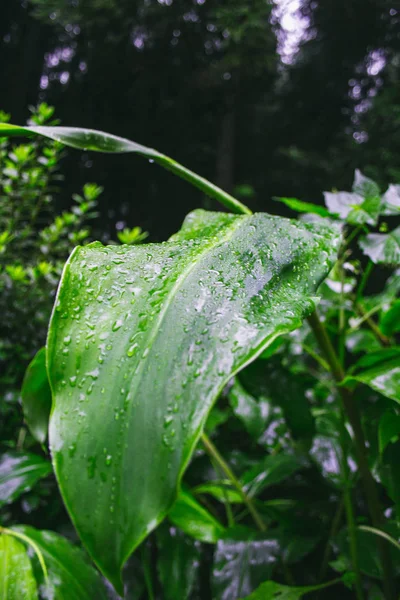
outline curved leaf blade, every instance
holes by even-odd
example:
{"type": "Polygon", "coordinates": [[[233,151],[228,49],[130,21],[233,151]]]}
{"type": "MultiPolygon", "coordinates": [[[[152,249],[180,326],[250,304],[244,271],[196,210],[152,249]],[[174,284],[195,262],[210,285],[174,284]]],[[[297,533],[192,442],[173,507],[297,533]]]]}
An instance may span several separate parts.
{"type": "Polygon", "coordinates": [[[207,180],[186,168],[177,162],[153,149],[124,138],[101,131],[74,127],[18,126],[0,122],[0,136],[32,136],[39,135],[80,150],[108,153],[136,153],[157,163],[198,188],[211,197],[215,198],[234,212],[242,214],[251,214],[250,209],[229,194],[207,180]]]}
{"type": "Polygon", "coordinates": [[[41,586],[46,587],[46,597],[57,598],[57,600],[107,600],[108,596],[100,575],[89,562],[83,551],[79,548],[73,545],[64,537],[51,531],[38,530],[30,526],[20,525],[13,528],[17,533],[21,533],[33,543],[40,550],[47,568],[48,576],[48,583],[44,581],[42,569],[35,554],[33,561],[36,566],[35,573],[41,586]]]}
{"type": "Polygon", "coordinates": [[[52,471],[52,466],[50,462],[39,456],[32,453],[25,453],[9,452],[0,456],[0,507],[14,501],[23,493],[32,489],[37,482],[42,478],[48,476],[52,471]]]}
{"type": "Polygon", "coordinates": [[[197,540],[207,543],[215,543],[225,534],[225,529],[220,522],[213,517],[191,494],[181,489],[178,497],[168,515],[170,521],[188,535],[197,540]]]}
{"type": "Polygon", "coordinates": [[[228,380],[264,350],[277,336],[297,328],[315,306],[315,291],[320,281],[330,270],[339,241],[339,233],[326,226],[309,225],[263,214],[244,216],[196,211],[188,216],[180,232],[163,244],[117,247],[104,247],[97,243],[75,250],[65,268],[50,326],[47,350],[48,369],[54,402],[50,423],[50,440],[56,474],[64,500],[81,538],[97,564],[117,588],[121,590],[120,569],[133,550],[166,515],[175,501],[179,482],[199,438],[211,407],[228,380]]]}
{"type": "Polygon", "coordinates": [[[1,534],[0,537],[0,598],[3,600],[37,600],[37,585],[33,573],[32,566],[24,545],[11,535],[1,534]]]}
{"type": "Polygon", "coordinates": [[[52,398],[46,370],[46,348],[41,348],[37,353],[29,365],[26,371],[21,391],[22,401],[25,419],[33,436],[38,442],[43,444],[47,437],[48,424],[51,407],[52,398]]]}

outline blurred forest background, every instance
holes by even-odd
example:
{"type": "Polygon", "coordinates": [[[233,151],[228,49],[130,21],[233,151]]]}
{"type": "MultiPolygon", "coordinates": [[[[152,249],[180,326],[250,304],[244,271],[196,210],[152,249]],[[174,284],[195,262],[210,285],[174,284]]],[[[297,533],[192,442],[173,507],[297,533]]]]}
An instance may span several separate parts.
{"type": "MultiPolygon", "coordinates": [[[[23,123],[29,116],[28,106],[44,101],[56,107],[56,114],[64,125],[84,126],[105,130],[157,148],[242,198],[252,209],[276,213],[282,210],[271,198],[276,195],[320,202],[322,190],[350,188],[355,166],[383,185],[400,180],[400,3],[393,0],[87,0],[2,0],[2,18],[0,22],[0,108],[10,113],[14,123],[23,123]]],[[[97,226],[99,235],[136,224],[150,231],[152,240],[164,239],[177,230],[186,212],[199,205],[198,192],[160,169],[131,156],[117,157],[70,152],[64,163],[65,183],[62,197],[67,203],[74,188],[88,180],[104,186],[97,226]]],[[[204,198],[203,207],[217,208],[204,198]]]]}

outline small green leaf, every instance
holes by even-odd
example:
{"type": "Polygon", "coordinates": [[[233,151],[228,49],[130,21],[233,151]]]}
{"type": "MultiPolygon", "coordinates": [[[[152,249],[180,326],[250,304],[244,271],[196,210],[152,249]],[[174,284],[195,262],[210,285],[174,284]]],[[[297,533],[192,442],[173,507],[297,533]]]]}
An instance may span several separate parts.
{"type": "Polygon", "coordinates": [[[36,582],[34,577],[31,563],[26,550],[23,544],[13,536],[4,534],[0,534],[0,596],[1,600],[37,600],[38,596],[36,582]]]}
{"type": "Polygon", "coordinates": [[[250,532],[250,536],[254,539],[236,539],[242,536],[235,536],[230,540],[228,530],[226,539],[220,540],[217,545],[214,556],[214,561],[212,577],[213,600],[233,600],[243,595],[251,593],[265,578],[271,576],[279,559],[280,547],[278,541],[272,534],[262,539],[250,532]]]}
{"type": "Polygon", "coordinates": [[[302,468],[303,464],[299,458],[293,455],[285,454],[279,454],[268,456],[259,463],[247,471],[241,478],[245,488],[249,496],[257,496],[264,488],[277,484],[286,479],[302,468]]]}
{"type": "Polygon", "coordinates": [[[62,536],[51,531],[41,531],[28,526],[20,525],[12,528],[18,533],[22,534],[35,544],[42,554],[48,571],[48,588],[43,577],[43,573],[36,555],[31,558],[35,567],[35,575],[41,586],[46,587],[46,596],[60,600],[107,600],[106,591],[100,575],[89,562],[84,552],[79,548],[74,546],[62,536]]]}
{"type": "Polygon", "coordinates": [[[243,387],[237,379],[228,394],[229,401],[234,413],[243,423],[250,436],[256,439],[261,435],[264,430],[268,416],[268,404],[255,400],[243,387]],[[263,408],[263,404],[266,404],[267,411],[263,408]]]}
{"type": "Polygon", "coordinates": [[[383,209],[382,214],[386,216],[400,216],[400,185],[389,185],[388,189],[384,195],[382,199],[383,203],[383,209]]]}
{"type": "Polygon", "coordinates": [[[400,415],[391,410],[389,410],[384,413],[379,422],[378,439],[379,437],[379,451],[382,455],[388,444],[398,439],[400,435],[400,415]]]}
{"type": "Polygon", "coordinates": [[[400,403],[400,349],[396,348],[384,350],[367,355],[356,364],[352,373],[345,378],[343,385],[355,382],[359,382],[369,386],[369,387],[387,397],[400,403]],[[364,370],[358,370],[365,366],[368,367],[364,370]]]}
{"type": "Polygon", "coordinates": [[[291,587],[271,581],[267,581],[259,586],[260,587],[251,594],[241,600],[300,600],[304,595],[321,590],[341,582],[339,578],[338,580],[324,584],[313,586],[291,587]]]}
{"type": "Polygon", "coordinates": [[[241,504],[243,503],[243,498],[237,490],[232,489],[229,481],[221,483],[206,483],[195,487],[195,488],[191,490],[197,494],[209,494],[222,503],[241,504]]]}
{"type": "MultiPolygon", "coordinates": [[[[377,544],[376,534],[368,530],[358,528],[356,531],[356,538],[358,559],[361,572],[371,577],[381,579],[383,578],[383,574],[382,565],[380,557],[379,544],[377,544]]],[[[340,550],[347,557],[349,566],[351,563],[349,549],[348,530],[346,529],[341,531],[336,540],[340,550]]],[[[382,525],[381,529],[387,534],[395,539],[399,538],[399,526],[393,521],[387,521],[382,525]]],[[[393,564],[395,575],[399,575],[400,571],[399,550],[387,542],[393,564]]]]}
{"type": "Polygon", "coordinates": [[[0,506],[13,502],[22,494],[32,489],[39,480],[49,475],[52,471],[52,467],[50,462],[39,456],[31,453],[25,453],[9,452],[0,456],[0,506]]]}
{"type": "Polygon", "coordinates": [[[181,490],[179,495],[168,515],[170,521],[188,535],[200,541],[208,543],[215,543],[225,534],[225,527],[218,521],[187,491],[181,490]]]}
{"type": "Polygon", "coordinates": [[[157,568],[162,586],[164,600],[188,600],[191,596],[200,568],[200,553],[199,544],[188,538],[178,530],[165,525],[158,528],[156,533],[158,545],[158,551],[157,568]]]}
{"type": "Polygon", "coordinates": [[[359,241],[359,246],[368,257],[376,264],[384,263],[383,264],[395,265],[400,264],[400,227],[398,227],[390,233],[386,234],[369,234],[359,241]]]}
{"type": "Polygon", "coordinates": [[[400,332],[400,299],[397,299],[387,311],[381,315],[379,325],[381,330],[383,334],[389,337],[396,333],[400,332]]]}
{"type": "Polygon", "coordinates": [[[380,189],[376,182],[369,178],[363,175],[363,173],[358,169],[355,170],[353,185],[351,190],[355,193],[358,194],[364,198],[372,198],[380,196],[380,189]]]}
{"type": "Polygon", "coordinates": [[[27,368],[22,386],[21,393],[24,415],[30,430],[34,438],[40,443],[44,443],[47,437],[48,424],[51,407],[51,390],[49,385],[46,367],[46,349],[42,348],[37,353],[27,368]]]}
{"type": "Polygon", "coordinates": [[[366,199],[358,194],[347,192],[340,192],[334,193],[328,192],[324,192],[325,203],[330,213],[338,214],[340,218],[353,225],[358,225],[365,224],[376,225],[380,212],[381,201],[379,197],[366,199]]]}
{"type": "Polygon", "coordinates": [[[284,204],[296,212],[316,214],[322,217],[331,217],[333,216],[325,207],[311,203],[302,201],[295,198],[278,197],[274,197],[273,199],[284,204]]]}

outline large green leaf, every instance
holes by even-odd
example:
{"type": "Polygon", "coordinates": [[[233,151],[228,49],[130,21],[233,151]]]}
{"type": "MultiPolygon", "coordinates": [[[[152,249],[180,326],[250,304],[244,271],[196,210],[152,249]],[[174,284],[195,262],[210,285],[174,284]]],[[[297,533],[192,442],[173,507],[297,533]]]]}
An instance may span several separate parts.
{"type": "Polygon", "coordinates": [[[130,140],[97,130],[69,127],[27,126],[23,127],[6,123],[0,123],[0,136],[41,136],[48,138],[77,149],[107,153],[135,153],[159,164],[176,175],[189,182],[210,196],[215,197],[226,206],[236,213],[252,214],[250,210],[235,198],[205,179],[191,171],[167,156],[162,154],[154,149],[144,146],[130,140]]]}
{"type": "Polygon", "coordinates": [[[42,587],[46,589],[46,597],[58,600],[107,600],[106,590],[100,575],[89,562],[83,551],[79,548],[74,546],[62,536],[50,531],[41,531],[29,526],[20,525],[13,528],[17,533],[21,533],[42,555],[47,569],[48,577],[48,583],[44,581],[43,572],[35,552],[31,557],[35,565],[35,574],[42,587]]]}
{"type": "Polygon", "coordinates": [[[176,497],[178,484],[194,449],[213,403],[231,377],[260,354],[277,336],[299,327],[302,319],[314,309],[316,288],[330,270],[339,242],[338,232],[325,225],[311,225],[267,215],[239,216],[198,210],[187,216],[181,231],[165,243],[139,246],[105,247],[97,243],[75,250],[65,268],[50,326],[48,342],[48,367],[54,402],[50,425],[50,439],[55,469],[65,503],[83,541],[96,562],[117,588],[121,590],[120,569],[133,550],[167,514],[176,497]]]}
{"type": "Polygon", "coordinates": [[[0,537],[0,596],[1,600],[38,600],[37,587],[29,557],[23,544],[11,535],[1,534],[0,537]]]}
{"type": "Polygon", "coordinates": [[[44,443],[47,437],[48,423],[51,406],[51,391],[49,385],[46,369],[46,351],[43,347],[37,353],[29,365],[26,371],[22,387],[21,394],[25,418],[33,436],[39,443],[44,443]]]}
{"type": "Polygon", "coordinates": [[[52,467],[50,462],[39,456],[31,453],[8,452],[0,456],[0,506],[13,502],[23,493],[30,490],[40,479],[49,475],[52,471],[52,467]]]}

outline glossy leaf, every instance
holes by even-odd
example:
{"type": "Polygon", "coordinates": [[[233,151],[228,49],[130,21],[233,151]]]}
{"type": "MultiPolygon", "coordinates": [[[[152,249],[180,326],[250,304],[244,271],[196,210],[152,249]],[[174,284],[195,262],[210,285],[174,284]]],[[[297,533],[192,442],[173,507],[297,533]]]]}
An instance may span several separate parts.
{"type": "Polygon", "coordinates": [[[388,189],[382,198],[383,202],[383,207],[382,214],[386,216],[400,216],[400,185],[389,185],[388,189]]]}
{"type": "Polygon", "coordinates": [[[368,355],[359,361],[355,366],[355,372],[348,376],[343,383],[345,385],[349,383],[359,382],[369,386],[369,387],[387,397],[400,403],[400,351],[396,348],[385,350],[368,355]],[[359,370],[365,365],[366,369],[359,370]]]}
{"type": "Polygon", "coordinates": [[[242,481],[247,492],[251,496],[256,496],[264,489],[269,486],[277,484],[291,476],[302,467],[302,461],[296,456],[283,453],[267,456],[264,460],[247,471],[242,477],[242,481]]]}
{"type": "Polygon", "coordinates": [[[353,185],[352,190],[353,192],[360,195],[365,198],[371,198],[380,196],[380,189],[376,182],[371,179],[367,177],[358,169],[355,170],[353,185]]]}
{"type": "Polygon", "coordinates": [[[257,360],[243,371],[239,377],[246,390],[259,399],[268,399],[270,403],[281,408],[287,425],[294,439],[302,441],[306,447],[310,445],[315,431],[314,419],[312,415],[306,393],[310,377],[292,373],[282,365],[280,359],[277,357],[265,362],[257,360]]]}
{"type": "Polygon", "coordinates": [[[170,521],[176,526],[180,528],[183,532],[197,540],[208,543],[215,543],[225,534],[225,527],[189,493],[187,491],[181,490],[178,497],[168,515],[170,521]]]}
{"type": "Polygon", "coordinates": [[[1,600],[37,600],[38,596],[37,591],[37,585],[33,573],[32,566],[25,547],[21,542],[11,535],[0,534],[0,596],[1,600]]]}
{"type": "Polygon", "coordinates": [[[174,528],[164,526],[157,529],[158,554],[157,567],[163,590],[163,597],[167,600],[186,600],[190,598],[197,578],[199,573],[200,563],[200,553],[199,544],[189,539],[178,530],[174,528]]]}
{"type": "Polygon", "coordinates": [[[382,314],[380,320],[379,325],[381,330],[383,334],[389,337],[396,333],[400,332],[400,299],[397,299],[387,311],[382,314]]]}
{"type": "Polygon", "coordinates": [[[268,403],[255,400],[243,387],[237,379],[228,394],[230,404],[234,413],[243,423],[250,436],[256,439],[261,435],[264,430],[268,416],[268,403]]]}
{"type": "Polygon", "coordinates": [[[202,484],[198,486],[192,491],[196,493],[196,495],[201,494],[209,494],[222,503],[239,504],[243,504],[243,498],[236,489],[232,489],[231,485],[229,481],[218,483],[208,483],[202,484]]]}
{"type": "Polygon", "coordinates": [[[240,216],[198,210],[188,216],[180,232],[163,244],[116,247],[105,247],[98,243],[76,249],[65,268],[50,326],[47,359],[54,404],[50,424],[50,439],[55,469],[66,506],[82,539],[95,561],[114,585],[120,588],[119,571],[131,552],[167,514],[176,498],[178,483],[196,445],[210,410],[220,392],[233,375],[256,357],[279,335],[298,327],[315,306],[315,289],[331,267],[339,241],[338,231],[322,225],[308,225],[263,214],[240,216]]]}
{"type": "Polygon", "coordinates": [[[387,234],[369,234],[359,241],[359,244],[364,253],[376,264],[386,264],[395,265],[400,264],[400,227],[397,227],[395,230],[387,234]]]}
{"type": "Polygon", "coordinates": [[[234,539],[226,539],[218,542],[215,552],[212,578],[213,600],[231,600],[250,593],[264,580],[270,576],[279,559],[280,545],[272,534],[265,539],[242,540],[234,539]]]}
{"type": "Polygon", "coordinates": [[[272,198],[284,204],[293,210],[297,212],[304,213],[316,214],[322,217],[331,217],[333,216],[325,207],[311,203],[302,201],[295,198],[277,197],[272,198]]]}
{"type": "Polygon", "coordinates": [[[13,502],[22,494],[32,489],[37,482],[42,478],[48,476],[52,471],[52,467],[50,462],[39,456],[31,453],[25,453],[9,452],[0,456],[0,506],[13,502]]]}
{"type": "Polygon", "coordinates": [[[187,181],[208,195],[217,199],[235,213],[251,214],[250,210],[235,198],[205,179],[196,174],[170,158],[153,149],[124,138],[119,137],[105,132],[89,129],[70,127],[54,127],[40,126],[22,127],[6,123],[0,123],[0,136],[42,136],[59,142],[65,145],[81,150],[108,153],[135,153],[159,164],[176,175],[187,181]]]}
{"type": "Polygon", "coordinates": [[[46,349],[42,348],[37,353],[29,365],[26,371],[21,391],[22,400],[25,419],[34,438],[40,443],[44,443],[47,437],[48,424],[51,407],[51,393],[46,370],[46,349]]]}
{"type": "Polygon", "coordinates": [[[50,531],[41,531],[28,526],[19,526],[12,528],[17,532],[22,534],[35,544],[42,554],[48,573],[48,588],[43,579],[43,572],[40,566],[36,555],[31,555],[35,566],[35,574],[40,585],[46,588],[46,597],[56,598],[58,600],[107,600],[107,594],[100,575],[90,563],[84,552],[79,548],[72,545],[65,537],[50,531]]]}
{"type": "MultiPolygon", "coordinates": [[[[357,550],[360,570],[365,574],[371,577],[382,579],[383,575],[382,566],[380,558],[379,547],[376,536],[373,532],[358,528],[356,531],[356,536],[357,550]]],[[[337,542],[340,549],[348,558],[348,564],[351,564],[349,553],[348,531],[345,529],[337,536],[337,542]]],[[[388,542],[386,543],[391,556],[394,568],[394,572],[397,577],[400,573],[400,551],[388,542]]],[[[380,528],[386,533],[395,539],[398,539],[399,529],[397,524],[392,521],[388,521],[380,528]]]]}
{"type": "Polygon", "coordinates": [[[340,579],[335,582],[331,582],[324,584],[313,586],[288,586],[271,581],[267,581],[259,586],[254,592],[241,600],[299,600],[307,594],[325,589],[336,583],[340,583],[340,579]]]}
{"type": "Polygon", "coordinates": [[[365,198],[358,194],[347,192],[340,192],[334,193],[328,192],[324,192],[325,203],[330,213],[338,214],[340,218],[353,225],[359,225],[363,224],[376,225],[380,213],[381,201],[379,197],[365,198]]]}
{"type": "Polygon", "coordinates": [[[378,432],[379,442],[379,452],[382,454],[390,442],[395,441],[400,437],[400,415],[396,414],[391,410],[385,412],[382,416],[379,422],[379,428],[378,432]]]}

